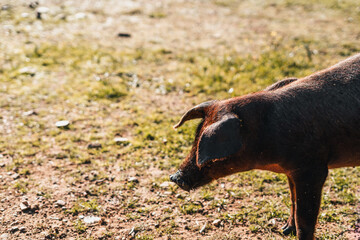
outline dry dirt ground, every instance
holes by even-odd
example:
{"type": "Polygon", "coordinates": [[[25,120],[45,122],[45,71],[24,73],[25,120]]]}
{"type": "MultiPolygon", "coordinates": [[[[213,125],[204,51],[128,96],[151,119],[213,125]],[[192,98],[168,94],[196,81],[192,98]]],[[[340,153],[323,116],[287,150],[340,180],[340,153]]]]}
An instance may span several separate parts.
{"type": "MultiPolygon", "coordinates": [[[[171,0],[149,1],[110,0],[88,1],[58,0],[28,1],[0,0],[0,239],[296,239],[283,236],[280,229],[289,215],[289,193],[285,176],[266,172],[254,171],[227,177],[191,193],[185,193],[169,182],[168,175],[175,172],[190,147],[196,123],[188,123],[175,133],[171,127],[189,107],[209,99],[220,99],[254,92],[286,76],[304,76],[360,51],[360,5],[357,0],[272,0],[268,1],[252,0],[171,0]],[[68,121],[63,127],[55,125],[61,120],[68,121]]],[[[360,239],[360,168],[332,170],[325,187],[317,234],[319,239],[360,239]]]]}

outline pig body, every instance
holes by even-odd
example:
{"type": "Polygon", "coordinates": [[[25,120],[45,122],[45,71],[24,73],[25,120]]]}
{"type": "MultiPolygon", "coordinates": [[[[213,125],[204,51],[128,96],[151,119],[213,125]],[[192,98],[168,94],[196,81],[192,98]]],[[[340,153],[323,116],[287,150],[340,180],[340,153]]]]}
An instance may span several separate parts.
{"type": "Polygon", "coordinates": [[[185,190],[194,189],[222,177],[238,172],[254,169],[268,170],[288,175],[292,204],[290,217],[283,229],[285,234],[296,233],[300,240],[314,239],[314,232],[320,205],[322,188],[328,173],[328,169],[341,167],[360,166],[360,53],[334,66],[301,79],[291,78],[278,82],[263,91],[244,96],[221,101],[214,101],[201,104],[188,111],[176,127],[182,125],[185,121],[196,118],[203,118],[197,130],[194,143],[191,152],[180,167],[178,172],[169,178],[185,190]]]}

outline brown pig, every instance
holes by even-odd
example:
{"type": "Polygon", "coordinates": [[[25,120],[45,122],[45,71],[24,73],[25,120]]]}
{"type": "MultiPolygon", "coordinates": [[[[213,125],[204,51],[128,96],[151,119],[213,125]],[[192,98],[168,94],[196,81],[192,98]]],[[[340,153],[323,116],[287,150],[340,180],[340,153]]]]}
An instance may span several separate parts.
{"type": "Polygon", "coordinates": [[[283,228],[283,234],[295,233],[300,240],[314,239],[314,232],[320,205],[322,189],[328,174],[328,169],[334,168],[360,166],[360,53],[329,68],[301,79],[291,78],[278,82],[262,91],[240,97],[219,101],[211,101],[203,103],[187,111],[175,128],[180,127],[185,121],[197,118],[203,118],[196,131],[195,139],[190,153],[175,174],[169,178],[183,189],[189,191],[209,183],[213,180],[235,173],[254,169],[267,170],[288,175],[292,203],[290,217],[283,228]]]}

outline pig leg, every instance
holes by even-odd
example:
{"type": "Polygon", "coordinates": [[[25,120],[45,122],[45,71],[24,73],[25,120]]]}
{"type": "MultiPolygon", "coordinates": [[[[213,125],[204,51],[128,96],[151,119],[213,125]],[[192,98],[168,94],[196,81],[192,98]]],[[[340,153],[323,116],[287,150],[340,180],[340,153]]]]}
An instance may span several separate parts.
{"type": "Polygon", "coordinates": [[[295,217],[294,219],[294,217],[296,200],[295,191],[295,186],[292,179],[289,176],[288,179],[290,190],[291,205],[291,209],[290,216],[286,224],[282,227],[283,233],[285,235],[289,235],[291,234],[296,235],[295,217]]]}
{"type": "Polygon", "coordinates": [[[301,170],[292,173],[290,177],[293,179],[295,187],[296,204],[295,205],[295,217],[297,237],[301,240],[313,240],[314,238],[315,227],[320,207],[322,189],[326,179],[328,172],[327,167],[319,167],[313,166],[311,169],[301,170]]]}

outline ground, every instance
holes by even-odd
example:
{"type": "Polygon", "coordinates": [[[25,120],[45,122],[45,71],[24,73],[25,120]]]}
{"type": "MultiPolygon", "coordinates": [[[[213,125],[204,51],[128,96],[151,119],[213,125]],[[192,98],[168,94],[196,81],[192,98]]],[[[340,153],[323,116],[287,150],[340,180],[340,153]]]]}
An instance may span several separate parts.
{"type": "MultiPolygon", "coordinates": [[[[360,6],[357,0],[286,0],[254,1],[226,0],[192,1],[188,0],[136,1],[123,0],[75,1],[44,0],[36,2],[2,0],[0,15],[0,131],[0,239],[267,239],[296,239],[282,236],[281,227],[288,219],[290,202],[286,176],[264,171],[241,173],[221,179],[190,193],[185,192],[169,182],[169,174],[174,173],[190,148],[197,121],[189,122],[175,132],[172,127],[187,109],[206,100],[227,98],[257,91],[285,77],[302,77],[331,65],[360,51],[360,6]],[[66,121],[62,127],[55,124],[62,120],[66,121]]],[[[320,239],[360,239],[360,167],[331,170],[323,191],[322,205],[316,236],[320,239]]]]}

